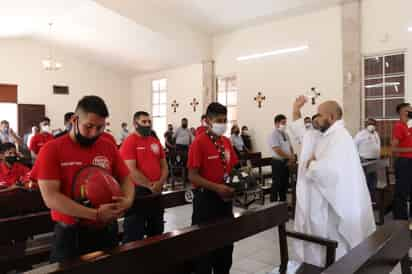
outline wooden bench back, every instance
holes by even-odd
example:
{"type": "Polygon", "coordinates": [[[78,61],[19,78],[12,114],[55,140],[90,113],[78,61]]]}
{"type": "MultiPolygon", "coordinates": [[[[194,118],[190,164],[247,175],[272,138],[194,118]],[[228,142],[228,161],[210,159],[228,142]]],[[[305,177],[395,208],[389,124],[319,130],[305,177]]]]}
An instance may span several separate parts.
{"type": "Polygon", "coordinates": [[[101,251],[88,254],[76,260],[59,264],[53,264],[28,272],[32,274],[37,273],[74,273],[78,274],[111,273],[124,274],[134,272],[134,273],[157,274],[163,273],[172,274],[182,273],[183,265],[197,257],[209,252],[276,226],[283,227],[288,220],[287,203],[279,203],[258,209],[247,211],[233,218],[229,218],[203,225],[190,227],[143,240],[130,243],[106,252],[101,251]]]}
{"type": "Polygon", "coordinates": [[[392,221],[379,228],[368,238],[356,247],[348,252],[345,256],[341,258],[331,266],[324,271],[323,274],[378,274],[391,273],[396,265],[401,262],[403,274],[410,274],[408,253],[411,246],[411,242],[408,222],[404,221],[392,221]]]}

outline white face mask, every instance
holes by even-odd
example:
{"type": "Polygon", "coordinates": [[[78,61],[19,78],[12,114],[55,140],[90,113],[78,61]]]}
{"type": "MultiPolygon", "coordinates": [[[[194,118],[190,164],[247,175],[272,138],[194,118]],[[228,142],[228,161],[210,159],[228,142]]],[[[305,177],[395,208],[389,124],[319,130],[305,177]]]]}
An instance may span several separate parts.
{"type": "Polygon", "coordinates": [[[51,129],[49,125],[42,125],[41,128],[42,131],[45,132],[50,133],[51,131],[51,129]]]}
{"type": "Polygon", "coordinates": [[[368,125],[367,128],[368,131],[372,133],[374,132],[376,128],[375,127],[374,125],[368,125]]]}
{"type": "Polygon", "coordinates": [[[278,129],[283,132],[286,130],[286,125],[279,125],[278,129]]]}
{"type": "Polygon", "coordinates": [[[212,126],[211,131],[212,129],[213,133],[217,135],[218,136],[222,136],[227,130],[227,124],[225,123],[213,123],[212,126]]]}
{"type": "Polygon", "coordinates": [[[311,129],[312,128],[312,124],[310,123],[305,123],[305,128],[307,129],[311,129]]]}

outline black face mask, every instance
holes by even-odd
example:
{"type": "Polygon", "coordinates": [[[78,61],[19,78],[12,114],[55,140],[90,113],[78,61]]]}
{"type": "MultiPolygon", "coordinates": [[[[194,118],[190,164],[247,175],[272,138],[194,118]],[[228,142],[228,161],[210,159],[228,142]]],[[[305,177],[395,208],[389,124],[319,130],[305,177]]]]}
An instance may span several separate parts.
{"type": "Polygon", "coordinates": [[[85,137],[80,133],[78,121],[76,123],[76,127],[75,136],[77,141],[81,146],[88,147],[93,145],[97,140],[100,136],[101,135],[95,136],[97,137],[89,138],[85,137]]]}
{"type": "Polygon", "coordinates": [[[7,156],[6,155],[5,160],[8,164],[12,165],[20,160],[20,158],[16,156],[7,156]]]}
{"type": "Polygon", "coordinates": [[[236,135],[239,135],[241,133],[239,132],[241,131],[238,130],[234,131],[235,136],[236,135]]]}
{"type": "Polygon", "coordinates": [[[188,124],[182,124],[182,128],[187,128],[188,126],[188,124]]]}
{"type": "Polygon", "coordinates": [[[136,130],[141,136],[146,137],[147,137],[152,135],[152,131],[151,126],[142,126],[138,124],[136,126],[136,130]]]}

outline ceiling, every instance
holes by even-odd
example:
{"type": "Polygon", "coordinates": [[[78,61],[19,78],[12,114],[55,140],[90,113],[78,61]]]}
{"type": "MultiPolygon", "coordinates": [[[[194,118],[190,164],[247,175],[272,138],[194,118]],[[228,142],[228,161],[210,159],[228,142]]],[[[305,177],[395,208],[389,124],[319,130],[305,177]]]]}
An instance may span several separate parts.
{"type": "Polygon", "coordinates": [[[70,50],[95,62],[132,74],[151,72],[187,64],[196,63],[211,57],[211,39],[214,35],[275,18],[280,18],[291,14],[309,11],[336,4],[342,0],[192,0],[54,0],[0,0],[0,25],[5,27],[0,28],[0,38],[32,38],[38,40],[48,40],[67,50],[70,50]],[[54,22],[52,36],[48,36],[48,25],[50,21],[54,22]]]}
{"type": "Polygon", "coordinates": [[[179,16],[183,21],[204,32],[211,34],[216,34],[231,30],[253,23],[268,19],[279,17],[299,12],[303,12],[330,6],[335,5],[345,1],[339,0],[257,0],[253,1],[249,0],[160,0],[151,0],[150,2],[158,8],[179,16]]]}

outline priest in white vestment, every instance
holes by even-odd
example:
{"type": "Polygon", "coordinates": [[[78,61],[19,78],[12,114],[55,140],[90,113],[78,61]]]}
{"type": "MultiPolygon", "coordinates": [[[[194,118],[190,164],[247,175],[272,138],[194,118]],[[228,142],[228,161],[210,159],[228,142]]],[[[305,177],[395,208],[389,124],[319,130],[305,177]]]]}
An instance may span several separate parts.
{"type": "MultiPolygon", "coordinates": [[[[297,199],[295,217],[295,231],[331,239],[338,242],[337,259],[341,257],[350,249],[356,246],[376,229],[371,202],[364,174],[357,151],[352,138],[344,126],[342,119],[342,110],[336,102],[331,101],[321,104],[318,109],[319,115],[315,120],[315,125],[318,124],[320,131],[319,135],[307,130],[302,137],[302,149],[299,160],[298,178],[296,187],[297,199]]],[[[321,266],[325,265],[326,252],[324,247],[300,241],[295,241],[294,245],[299,261],[321,266]]],[[[303,97],[299,97],[294,106],[294,118],[306,101],[303,97]]],[[[297,132],[292,128],[292,132],[297,132]]]]}

